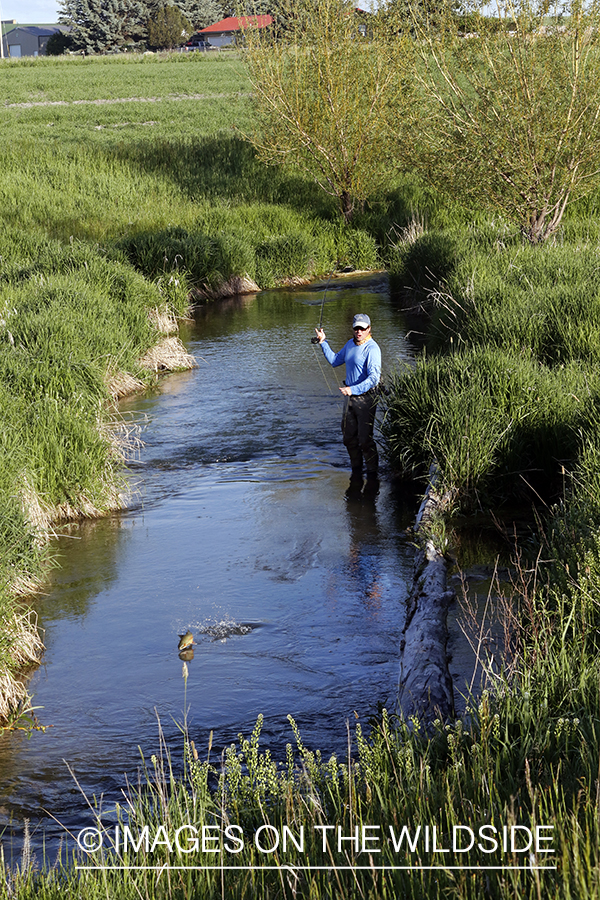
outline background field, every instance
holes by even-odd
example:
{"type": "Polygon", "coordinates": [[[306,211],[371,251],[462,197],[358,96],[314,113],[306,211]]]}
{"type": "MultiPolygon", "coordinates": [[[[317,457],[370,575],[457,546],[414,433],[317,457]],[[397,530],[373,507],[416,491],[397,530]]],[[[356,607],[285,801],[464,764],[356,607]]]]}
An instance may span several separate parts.
{"type": "Polygon", "coordinates": [[[248,93],[250,88],[243,65],[235,52],[210,55],[198,53],[184,54],[123,55],[118,57],[89,57],[85,58],[55,57],[16,60],[6,60],[1,73],[3,105],[52,101],[73,102],[84,100],[189,96],[195,94],[224,94],[230,96],[238,92],[248,93]]]}
{"type": "MultiPolygon", "coordinates": [[[[304,258],[287,275],[304,275],[331,269],[340,254],[346,264],[353,264],[335,219],[333,204],[300,178],[282,175],[256,163],[252,149],[242,140],[252,121],[249,86],[239,59],[233,53],[216,55],[194,54],[119,59],[72,59],[40,60],[39,66],[9,64],[0,71],[0,126],[5,137],[0,154],[1,172],[0,221],[63,240],[74,238],[111,243],[128,234],[155,232],[176,224],[202,234],[230,233],[248,244],[248,256],[265,236],[302,234],[309,245],[304,258]]],[[[364,237],[365,252],[373,259],[375,246],[364,237]]],[[[356,258],[356,265],[364,265],[365,259],[356,258]]]]}

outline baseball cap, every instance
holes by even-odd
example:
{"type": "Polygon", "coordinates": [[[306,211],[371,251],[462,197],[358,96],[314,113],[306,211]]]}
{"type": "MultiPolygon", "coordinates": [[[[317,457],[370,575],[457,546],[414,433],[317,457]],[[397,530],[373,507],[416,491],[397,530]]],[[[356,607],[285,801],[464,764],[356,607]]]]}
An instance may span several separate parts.
{"type": "Polygon", "coordinates": [[[367,328],[371,326],[371,322],[369,316],[364,314],[358,314],[354,316],[353,323],[353,328],[360,327],[367,328]]]}

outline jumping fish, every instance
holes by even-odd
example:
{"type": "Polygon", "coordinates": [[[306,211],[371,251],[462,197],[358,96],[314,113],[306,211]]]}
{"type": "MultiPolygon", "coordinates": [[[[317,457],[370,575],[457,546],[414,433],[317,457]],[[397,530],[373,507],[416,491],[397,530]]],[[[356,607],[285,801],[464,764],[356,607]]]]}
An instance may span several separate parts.
{"type": "Polygon", "coordinates": [[[194,643],[193,635],[191,631],[187,631],[187,632],[179,636],[180,638],[178,645],[178,650],[183,651],[191,648],[194,643]]]}

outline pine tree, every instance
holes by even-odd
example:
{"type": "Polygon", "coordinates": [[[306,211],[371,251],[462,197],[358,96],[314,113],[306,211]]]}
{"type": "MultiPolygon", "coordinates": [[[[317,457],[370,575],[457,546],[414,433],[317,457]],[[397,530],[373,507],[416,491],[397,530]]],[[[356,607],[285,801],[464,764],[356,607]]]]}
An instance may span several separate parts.
{"type": "Polygon", "coordinates": [[[53,56],[63,55],[68,50],[74,49],[71,35],[61,31],[58,31],[51,35],[46,44],[46,55],[53,56]]]}
{"type": "Polygon", "coordinates": [[[74,47],[87,53],[101,53],[144,41],[146,36],[146,22],[148,18],[148,8],[145,0],[59,0],[62,8],[59,12],[59,23],[71,26],[74,47]]]}

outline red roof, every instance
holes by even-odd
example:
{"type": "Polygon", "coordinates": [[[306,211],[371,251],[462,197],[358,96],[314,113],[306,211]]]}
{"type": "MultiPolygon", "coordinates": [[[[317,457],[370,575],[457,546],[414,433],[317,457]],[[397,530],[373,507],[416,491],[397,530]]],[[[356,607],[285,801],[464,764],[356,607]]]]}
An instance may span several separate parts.
{"type": "Polygon", "coordinates": [[[273,20],[271,15],[266,14],[265,15],[234,17],[228,17],[205,28],[200,30],[200,33],[206,34],[238,32],[254,26],[262,28],[272,24],[273,20]]]}

